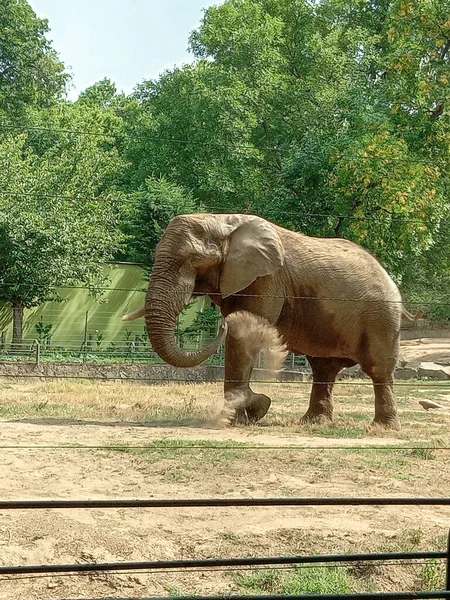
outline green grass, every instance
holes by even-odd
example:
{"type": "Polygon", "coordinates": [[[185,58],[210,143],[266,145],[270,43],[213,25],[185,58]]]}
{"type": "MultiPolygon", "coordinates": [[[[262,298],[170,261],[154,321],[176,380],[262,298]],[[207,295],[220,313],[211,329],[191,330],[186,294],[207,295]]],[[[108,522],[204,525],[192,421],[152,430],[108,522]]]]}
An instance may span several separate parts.
{"type": "Polygon", "coordinates": [[[198,594],[194,591],[188,592],[186,592],[182,590],[178,587],[170,586],[172,587],[167,588],[168,595],[171,597],[181,597],[185,596],[194,597],[198,594]]]}
{"type": "Polygon", "coordinates": [[[35,402],[25,405],[8,404],[0,405],[0,419],[19,419],[40,417],[41,418],[77,418],[77,411],[74,407],[64,403],[58,404],[50,404],[47,402],[35,402]]]}
{"type": "Polygon", "coordinates": [[[304,594],[351,593],[354,589],[354,581],[346,568],[315,567],[295,567],[291,570],[265,570],[247,574],[240,573],[236,575],[235,582],[240,589],[252,594],[278,594],[295,595],[304,594]]]}
{"type": "Polygon", "coordinates": [[[244,459],[250,461],[255,457],[257,450],[247,450],[245,443],[232,441],[186,440],[156,440],[144,449],[136,448],[110,448],[111,451],[130,452],[142,459],[142,468],[146,469],[148,464],[155,465],[151,473],[162,476],[167,483],[186,483],[191,480],[198,478],[198,473],[213,470],[215,476],[238,474],[239,464],[244,459]]]}
{"type": "Polygon", "coordinates": [[[331,425],[320,425],[309,427],[311,434],[319,437],[334,438],[347,438],[356,439],[365,437],[366,433],[362,428],[350,425],[345,422],[340,422],[339,419],[331,425]]]}
{"type": "Polygon", "coordinates": [[[419,578],[424,589],[431,590],[442,590],[445,586],[445,565],[440,561],[433,559],[426,562],[426,563],[419,572],[419,578]]]}

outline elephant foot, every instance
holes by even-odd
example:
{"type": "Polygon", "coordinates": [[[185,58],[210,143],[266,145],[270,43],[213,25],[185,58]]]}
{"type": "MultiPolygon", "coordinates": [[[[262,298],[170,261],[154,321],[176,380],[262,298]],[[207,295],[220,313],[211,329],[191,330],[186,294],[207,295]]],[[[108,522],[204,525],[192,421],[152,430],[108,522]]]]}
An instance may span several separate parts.
{"type": "Polygon", "coordinates": [[[271,404],[271,399],[263,394],[259,394],[253,393],[250,389],[246,394],[248,398],[236,400],[236,396],[229,395],[228,399],[225,400],[225,405],[219,417],[219,422],[224,426],[230,426],[254,424],[262,419],[267,413],[271,404]]]}
{"type": "Polygon", "coordinates": [[[249,424],[250,423],[255,423],[262,419],[267,413],[271,404],[271,399],[263,394],[253,394],[255,398],[247,408],[245,409],[247,414],[249,424]]]}
{"type": "Polygon", "coordinates": [[[321,425],[330,424],[332,421],[332,416],[326,413],[320,412],[313,412],[308,410],[303,416],[300,420],[300,425],[313,425],[317,424],[321,425]]]}
{"type": "Polygon", "coordinates": [[[394,430],[399,431],[401,430],[401,426],[397,416],[392,416],[388,417],[376,417],[373,421],[370,426],[371,429],[394,430]]]}
{"type": "Polygon", "coordinates": [[[267,413],[271,404],[271,399],[263,394],[253,394],[254,398],[249,405],[243,409],[237,409],[235,416],[231,424],[234,425],[244,425],[253,424],[261,420],[267,413]]]}

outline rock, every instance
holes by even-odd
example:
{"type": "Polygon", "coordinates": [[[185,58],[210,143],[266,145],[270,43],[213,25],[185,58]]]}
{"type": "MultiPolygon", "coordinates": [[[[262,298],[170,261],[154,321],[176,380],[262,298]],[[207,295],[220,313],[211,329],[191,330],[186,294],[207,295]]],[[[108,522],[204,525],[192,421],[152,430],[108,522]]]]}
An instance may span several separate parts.
{"type": "Polygon", "coordinates": [[[418,377],[427,377],[438,380],[450,380],[450,367],[442,366],[432,362],[424,362],[420,364],[418,370],[418,377]]]}
{"type": "Polygon", "coordinates": [[[282,371],[277,374],[277,380],[283,382],[299,381],[301,382],[309,380],[308,374],[300,371],[282,371]]]}
{"type": "Polygon", "coordinates": [[[362,370],[359,364],[354,366],[342,369],[338,376],[337,380],[348,378],[366,378],[367,376],[362,370]]]}
{"type": "Polygon", "coordinates": [[[418,377],[418,370],[414,368],[410,367],[403,367],[395,369],[394,378],[396,379],[403,380],[414,379],[418,377]]]}

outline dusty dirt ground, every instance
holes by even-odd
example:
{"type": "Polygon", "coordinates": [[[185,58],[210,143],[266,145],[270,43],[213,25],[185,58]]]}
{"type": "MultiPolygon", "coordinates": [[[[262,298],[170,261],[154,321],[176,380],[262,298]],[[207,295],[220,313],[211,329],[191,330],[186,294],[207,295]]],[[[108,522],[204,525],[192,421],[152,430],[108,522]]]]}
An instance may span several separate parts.
{"type": "Polygon", "coordinates": [[[403,340],[401,346],[401,358],[407,361],[408,366],[418,366],[420,362],[435,361],[445,364],[450,364],[450,338],[424,338],[415,340],[403,340]]]}
{"type": "MultiPolygon", "coordinates": [[[[445,403],[450,396],[450,383],[400,382],[396,389],[403,431],[383,432],[367,428],[373,416],[373,394],[368,382],[342,383],[336,386],[336,419],[332,426],[303,427],[297,423],[307,404],[309,384],[254,384],[254,389],[269,394],[274,402],[266,418],[256,426],[222,430],[212,428],[212,419],[222,400],[221,384],[154,386],[115,382],[0,380],[0,499],[57,499],[321,496],[450,496],[450,413],[422,410],[417,400],[428,397],[445,403]]],[[[414,550],[443,550],[450,522],[450,507],[400,507],[253,508],[0,511],[0,565],[154,560],[240,556],[262,556],[319,553],[414,550]]],[[[305,569],[293,571],[241,571],[112,574],[39,577],[0,577],[0,600],[59,600],[70,598],[138,598],[153,595],[292,592],[299,590],[340,591],[342,582],[325,581],[324,589],[304,578],[305,569]]],[[[345,569],[345,589],[356,591],[424,589],[443,586],[442,566],[431,563],[404,566],[384,565],[345,569]]]]}

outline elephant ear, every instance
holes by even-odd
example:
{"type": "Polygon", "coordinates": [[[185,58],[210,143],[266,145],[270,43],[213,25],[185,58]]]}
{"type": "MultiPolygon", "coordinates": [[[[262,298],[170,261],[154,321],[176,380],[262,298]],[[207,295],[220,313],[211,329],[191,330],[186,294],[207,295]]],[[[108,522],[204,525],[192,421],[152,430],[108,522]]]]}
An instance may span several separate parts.
{"type": "Polygon", "coordinates": [[[222,296],[226,297],[236,293],[248,287],[256,278],[271,274],[278,270],[284,264],[284,250],[280,239],[273,225],[261,218],[255,216],[239,215],[237,225],[232,232],[229,239],[229,247],[221,273],[220,288],[222,296]]]}

